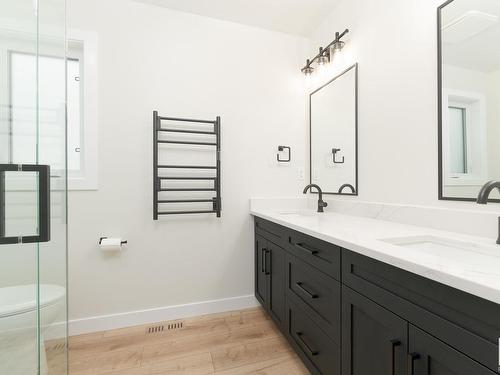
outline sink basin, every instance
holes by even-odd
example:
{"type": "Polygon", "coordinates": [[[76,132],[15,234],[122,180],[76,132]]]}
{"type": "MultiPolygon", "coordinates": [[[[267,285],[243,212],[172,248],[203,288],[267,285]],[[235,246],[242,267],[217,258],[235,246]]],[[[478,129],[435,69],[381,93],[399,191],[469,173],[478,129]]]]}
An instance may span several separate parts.
{"type": "Polygon", "coordinates": [[[282,215],[293,216],[291,215],[300,216],[314,216],[318,213],[316,211],[303,209],[301,210],[286,210],[278,211],[278,214],[282,215]]]}
{"type": "Polygon", "coordinates": [[[495,247],[477,243],[454,240],[442,237],[430,236],[407,236],[409,237],[404,237],[381,239],[381,241],[395,245],[419,251],[430,254],[453,258],[460,254],[460,257],[467,256],[473,257],[478,254],[487,255],[492,255],[500,251],[495,247]]]}

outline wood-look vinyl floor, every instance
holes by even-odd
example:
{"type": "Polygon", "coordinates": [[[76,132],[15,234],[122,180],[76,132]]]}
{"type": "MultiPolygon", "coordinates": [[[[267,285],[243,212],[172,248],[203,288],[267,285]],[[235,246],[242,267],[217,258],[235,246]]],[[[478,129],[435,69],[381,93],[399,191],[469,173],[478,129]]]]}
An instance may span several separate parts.
{"type": "MultiPolygon", "coordinates": [[[[70,375],[216,375],[306,375],[310,374],[294,353],[288,343],[262,309],[258,308],[221,314],[210,315],[170,322],[166,322],[71,337],[69,341],[69,363],[70,375]],[[152,328],[163,325],[163,330],[152,328]]],[[[58,374],[64,361],[59,357],[65,354],[59,345],[47,345],[47,356],[51,375],[58,374]]]]}

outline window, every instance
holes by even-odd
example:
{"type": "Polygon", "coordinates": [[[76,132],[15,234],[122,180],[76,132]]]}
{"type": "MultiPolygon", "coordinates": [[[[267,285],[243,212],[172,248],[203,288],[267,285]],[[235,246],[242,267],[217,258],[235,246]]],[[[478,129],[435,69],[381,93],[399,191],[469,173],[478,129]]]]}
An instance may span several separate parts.
{"type": "MultiPolygon", "coordinates": [[[[39,78],[38,92],[39,102],[39,129],[34,129],[33,122],[25,120],[36,117],[36,103],[33,103],[36,78],[36,70],[30,68],[36,65],[36,55],[18,52],[11,52],[10,65],[11,99],[12,109],[11,132],[12,161],[17,162],[27,162],[38,159],[35,154],[38,147],[38,155],[44,158],[39,163],[51,165],[53,178],[61,175],[65,167],[65,156],[59,152],[64,149],[65,134],[64,123],[65,110],[64,105],[65,96],[64,83],[64,59],[58,57],[40,56],[38,60],[39,78]],[[37,131],[37,137],[32,136],[37,131]]],[[[67,101],[68,177],[81,176],[83,163],[81,159],[81,124],[80,108],[82,94],[79,80],[80,72],[80,61],[76,58],[70,58],[67,63],[67,80],[68,94],[67,101]]]]}
{"type": "Polygon", "coordinates": [[[36,89],[36,56],[20,42],[8,49],[10,72],[9,79],[10,83],[9,92],[11,112],[10,116],[8,149],[9,159],[17,163],[36,160],[43,164],[51,164],[51,174],[57,185],[57,177],[62,177],[65,166],[65,155],[60,151],[65,149],[63,145],[67,138],[67,159],[68,186],[69,190],[94,190],[98,188],[97,151],[97,99],[97,36],[93,33],[71,30],[69,36],[66,62],[62,57],[54,57],[60,52],[55,49],[52,57],[50,46],[44,46],[44,55],[38,57],[38,105],[39,127],[35,129],[33,119],[37,117],[36,89]],[[37,150],[44,159],[35,158],[37,150]],[[67,85],[64,91],[65,71],[67,85]],[[65,130],[65,117],[68,121],[65,130]]]}
{"type": "Polygon", "coordinates": [[[449,131],[450,153],[450,169],[451,173],[467,173],[467,139],[466,108],[454,107],[449,106],[449,131]]]}
{"type": "Polygon", "coordinates": [[[67,125],[68,129],[67,138],[67,155],[68,175],[70,178],[74,176],[82,176],[84,164],[82,157],[85,151],[82,146],[82,129],[83,119],[81,114],[81,110],[83,93],[83,87],[81,79],[80,60],[77,58],[70,58],[67,62],[67,125]]]}
{"type": "Polygon", "coordinates": [[[443,103],[448,110],[443,112],[443,163],[445,176],[445,185],[452,186],[471,186],[482,185],[486,177],[487,166],[486,157],[487,153],[486,134],[486,97],[480,93],[452,90],[448,89],[444,91],[443,103]]]}

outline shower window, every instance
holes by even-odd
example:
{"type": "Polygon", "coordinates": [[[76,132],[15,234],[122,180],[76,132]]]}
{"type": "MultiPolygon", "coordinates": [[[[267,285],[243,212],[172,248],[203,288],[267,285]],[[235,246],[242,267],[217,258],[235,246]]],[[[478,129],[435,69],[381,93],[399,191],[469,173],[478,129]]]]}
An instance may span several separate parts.
{"type": "MultiPolygon", "coordinates": [[[[44,159],[39,162],[52,165],[51,175],[56,178],[53,183],[58,183],[57,177],[65,175],[59,172],[66,167],[57,161],[66,160],[59,155],[66,148],[58,147],[61,140],[57,135],[62,130],[55,128],[62,123],[60,119],[67,115],[67,163],[68,189],[73,190],[97,190],[97,91],[95,87],[97,79],[95,62],[97,53],[96,43],[89,42],[87,47],[85,40],[68,40],[68,54],[66,62],[67,82],[67,108],[58,104],[64,102],[65,92],[60,82],[54,82],[52,73],[64,69],[65,59],[50,54],[50,48],[47,54],[38,57],[38,67],[41,79],[38,89],[40,94],[39,110],[41,132],[42,136],[38,140],[38,147],[44,159]],[[95,63],[86,62],[87,53],[95,63]]],[[[28,68],[36,62],[36,55],[26,51],[21,40],[16,48],[8,51],[9,79],[10,114],[8,151],[10,160],[31,160],[34,152],[34,130],[26,120],[36,111],[36,106],[30,101],[34,94],[32,82],[36,76],[36,71],[28,68]]]]}
{"type": "MultiPolygon", "coordinates": [[[[40,74],[38,91],[40,95],[39,108],[39,126],[44,128],[41,136],[38,141],[38,150],[42,152],[41,164],[47,164],[52,166],[52,176],[57,177],[66,168],[63,164],[64,158],[59,154],[66,149],[59,144],[64,141],[60,136],[62,129],[58,128],[64,125],[65,108],[59,103],[64,103],[65,92],[64,87],[64,78],[54,73],[64,71],[64,59],[59,57],[39,56],[38,61],[38,67],[40,74]],[[60,78],[61,82],[53,81],[60,78]]],[[[36,71],[28,68],[35,64],[36,55],[17,52],[11,52],[10,61],[11,103],[12,107],[11,118],[11,134],[10,147],[11,159],[18,161],[32,159],[32,153],[36,152],[35,139],[32,134],[35,130],[28,121],[36,110],[31,102],[33,87],[32,83],[36,78],[36,71]]],[[[82,123],[80,114],[81,100],[80,71],[80,59],[70,58],[67,63],[68,101],[67,105],[68,127],[68,178],[81,176],[82,172],[81,147],[81,127],[82,123]]]]}

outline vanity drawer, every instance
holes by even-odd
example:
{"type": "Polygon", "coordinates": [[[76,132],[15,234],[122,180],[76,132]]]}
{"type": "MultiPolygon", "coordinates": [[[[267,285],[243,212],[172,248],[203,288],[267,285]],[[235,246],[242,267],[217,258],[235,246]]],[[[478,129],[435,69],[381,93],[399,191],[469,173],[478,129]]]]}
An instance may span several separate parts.
{"type": "Polygon", "coordinates": [[[493,370],[497,372],[499,362],[498,341],[500,334],[500,306],[494,303],[379,261],[358,254],[344,249],[342,257],[342,279],[343,283],[407,320],[412,324],[426,331],[456,349],[493,370]]]}
{"type": "Polygon", "coordinates": [[[332,277],[340,281],[341,257],[341,251],[340,247],[296,231],[290,231],[288,238],[287,249],[295,256],[308,263],[332,277]]]}
{"type": "Polygon", "coordinates": [[[290,298],[303,302],[309,315],[316,316],[316,321],[323,327],[323,331],[336,341],[340,343],[341,322],[341,284],[337,281],[319,271],[296,257],[289,255],[287,258],[287,293],[290,298]]]}
{"type": "Polygon", "coordinates": [[[289,300],[287,311],[288,315],[288,333],[290,341],[313,374],[330,375],[340,375],[341,367],[341,350],[340,346],[332,340],[329,336],[325,334],[323,329],[314,322],[302,309],[299,305],[289,300]]]}
{"type": "Polygon", "coordinates": [[[255,232],[269,240],[274,242],[278,244],[283,243],[286,237],[286,233],[290,230],[284,227],[269,221],[256,217],[255,218],[255,232]]]}

